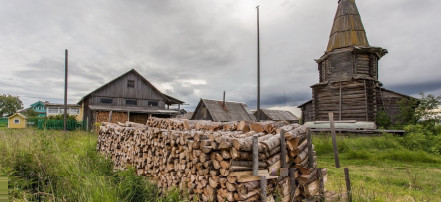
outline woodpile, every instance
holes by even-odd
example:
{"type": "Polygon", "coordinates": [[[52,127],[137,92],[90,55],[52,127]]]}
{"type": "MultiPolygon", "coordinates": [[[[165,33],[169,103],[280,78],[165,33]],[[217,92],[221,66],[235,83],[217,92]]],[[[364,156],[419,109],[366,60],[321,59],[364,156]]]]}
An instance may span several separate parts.
{"type": "MultiPolygon", "coordinates": [[[[126,112],[112,112],[111,117],[111,123],[125,122],[128,120],[128,116],[126,112]]],[[[111,112],[105,111],[96,111],[95,114],[96,118],[96,122],[99,123],[108,122],[109,120],[109,113],[111,112]]]]}
{"type": "Polygon", "coordinates": [[[313,167],[309,167],[309,158],[306,128],[297,124],[281,124],[274,122],[253,123],[247,122],[233,122],[223,123],[204,121],[194,121],[175,119],[162,119],[150,117],[147,121],[146,125],[129,122],[115,124],[105,123],[100,127],[97,146],[97,150],[104,154],[114,162],[115,169],[125,169],[129,166],[135,167],[138,175],[146,176],[165,190],[175,187],[179,188],[181,192],[201,201],[261,201],[260,176],[266,176],[267,181],[266,192],[270,202],[277,197],[283,201],[290,201],[290,181],[288,176],[279,176],[285,169],[281,169],[282,161],[286,162],[288,167],[297,168],[294,175],[295,179],[295,198],[299,200],[312,197],[318,194],[320,185],[320,177],[316,169],[315,154],[313,150],[313,167]],[[258,136],[258,170],[259,176],[253,176],[252,142],[254,135],[258,136]],[[281,129],[285,130],[286,152],[285,158],[281,157],[281,129]]]}

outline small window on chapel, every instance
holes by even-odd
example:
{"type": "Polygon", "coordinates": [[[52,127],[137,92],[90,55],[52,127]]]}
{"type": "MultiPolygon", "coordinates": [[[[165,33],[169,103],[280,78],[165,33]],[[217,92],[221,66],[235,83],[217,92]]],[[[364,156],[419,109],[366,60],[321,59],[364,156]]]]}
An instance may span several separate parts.
{"type": "Polygon", "coordinates": [[[128,80],[127,85],[128,88],[134,88],[135,86],[135,81],[133,80],[128,80]]]}

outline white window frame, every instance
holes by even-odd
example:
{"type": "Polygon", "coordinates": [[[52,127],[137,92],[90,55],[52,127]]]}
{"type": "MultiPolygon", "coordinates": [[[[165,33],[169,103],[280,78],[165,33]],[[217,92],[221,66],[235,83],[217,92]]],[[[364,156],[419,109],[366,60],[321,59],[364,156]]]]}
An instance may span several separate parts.
{"type": "Polygon", "coordinates": [[[14,124],[20,124],[20,119],[14,119],[14,124]]]}
{"type": "Polygon", "coordinates": [[[78,115],[79,113],[79,108],[69,108],[68,111],[69,114],[74,115],[78,115]]]}
{"type": "Polygon", "coordinates": [[[50,107],[46,108],[48,109],[47,112],[49,114],[59,114],[60,111],[59,108],[50,107]],[[55,112],[51,112],[51,110],[58,110],[55,112]]]}

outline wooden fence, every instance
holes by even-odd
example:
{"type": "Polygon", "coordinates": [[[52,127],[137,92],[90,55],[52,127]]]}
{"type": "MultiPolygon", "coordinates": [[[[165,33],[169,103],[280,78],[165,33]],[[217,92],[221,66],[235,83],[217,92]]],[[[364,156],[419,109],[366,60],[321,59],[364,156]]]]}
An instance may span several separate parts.
{"type": "Polygon", "coordinates": [[[7,127],[8,125],[8,119],[6,118],[0,118],[0,127],[7,127]]]}

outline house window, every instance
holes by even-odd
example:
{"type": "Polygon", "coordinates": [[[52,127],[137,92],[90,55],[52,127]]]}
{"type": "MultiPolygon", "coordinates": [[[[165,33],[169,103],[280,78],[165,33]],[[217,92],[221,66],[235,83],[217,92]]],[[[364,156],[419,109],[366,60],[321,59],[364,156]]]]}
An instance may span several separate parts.
{"type": "Polygon", "coordinates": [[[58,108],[48,108],[48,113],[51,114],[58,114],[59,112],[58,108]]]}
{"type": "Polygon", "coordinates": [[[157,101],[148,101],[148,106],[158,106],[159,104],[159,102],[157,101]]]}
{"type": "Polygon", "coordinates": [[[18,119],[14,119],[14,123],[17,124],[21,123],[20,122],[20,120],[18,119]]]}
{"type": "Polygon", "coordinates": [[[137,105],[137,100],[131,100],[127,99],[126,101],[126,105],[137,105]]]}
{"type": "Polygon", "coordinates": [[[127,83],[127,87],[130,88],[134,88],[135,86],[135,81],[133,80],[128,80],[127,83]]]}
{"type": "Polygon", "coordinates": [[[105,104],[112,104],[113,103],[113,99],[109,98],[101,98],[100,101],[100,103],[105,104]]]}
{"type": "Polygon", "coordinates": [[[79,109],[77,108],[69,108],[69,114],[76,115],[80,114],[79,113],[79,109]]]}

